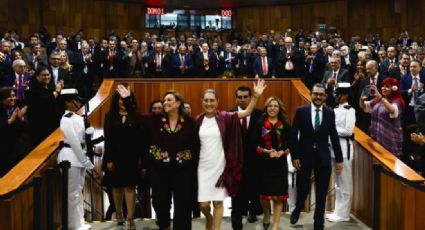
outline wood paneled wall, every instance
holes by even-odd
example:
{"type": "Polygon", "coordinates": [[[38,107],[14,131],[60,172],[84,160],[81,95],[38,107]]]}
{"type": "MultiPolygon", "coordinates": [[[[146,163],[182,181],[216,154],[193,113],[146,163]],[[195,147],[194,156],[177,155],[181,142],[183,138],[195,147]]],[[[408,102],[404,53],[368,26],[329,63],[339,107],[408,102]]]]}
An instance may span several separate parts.
{"type": "Polygon", "coordinates": [[[339,1],[330,1],[321,3],[301,4],[297,4],[281,6],[276,6],[241,8],[237,9],[235,20],[236,27],[245,31],[248,26],[258,33],[268,32],[272,29],[278,32],[284,32],[287,28],[291,28],[294,33],[300,28],[303,28],[305,32],[312,31],[316,31],[319,23],[324,23],[342,29],[343,35],[347,24],[347,4],[345,0],[341,0],[339,1]]]}
{"type": "Polygon", "coordinates": [[[363,38],[368,32],[379,33],[384,40],[394,37],[398,38],[402,30],[407,30],[412,38],[421,36],[425,38],[425,32],[423,28],[425,20],[421,13],[425,11],[425,2],[420,0],[378,0],[374,1],[366,0],[358,0],[354,1],[346,0],[337,0],[335,1],[326,1],[319,3],[297,4],[278,6],[240,8],[236,10],[235,23],[236,27],[246,32],[247,25],[255,31],[259,33],[267,32],[272,29],[278,32],[284,31],[288,28],[292,28],[295,33],[299,28],[303,28],[305,32],[317,30],[318,23],[322,23],[336,27],[338,31],[348,41],[353,36],[358,35],[363,38]]]}
{"type": "MultiPolygon", "coordinates": [[[[380,33],[383,38],[398,37],[402,30],[409,30],[411,37],[420,36],[425,37],[425,32],[422,27],[425,23],[425,17],[421,16],[425,9],[425,2],[420,0],[378,0],[374,1],[362,0],[351,1],[347,0],[339,0],[327,1],[303,4],[279,5],[260,7],[235,8],[234,26],[241,31],[246,31],[247,26],[260,33],[271,30],[283,31],[290,27],[294,31],[301,27],[306,31],[315,31],[319,23],[337,27],[338,31],[347,39],[355,35],[363,37],[369,32],[380,33]]],[[[58,32],[62,32],[68,35],[83,28],[87,37],[102,37],[113,28],[121,37],[132,30],[140,39],[145,31],[144,25],[145,21],[145,8],[142,3],[134,3],[115,1],[87,0],[0,0],[0,29],[16,29],[23,38],[27,38],[41,26],[45,25],[53,36],[58,32]]],[[[156,30],[148,30],[156,33],[156,30]]]]}
{"type": "Polygon", "coordinates": [[[145,16],[146,8],[140,3],[126,3],[115,1],[83,0],[0,0],[0,29],[16,29],[22,37],[28,38],[30,34],[35,33],[43,24],[47,27],[52,36],[59,32],[63,32],[65,35],[69,35],[83,28],[86,37],[103,37],[113,28],[121,37],[132,30],[140,39],[144,31],[145,16]]]}

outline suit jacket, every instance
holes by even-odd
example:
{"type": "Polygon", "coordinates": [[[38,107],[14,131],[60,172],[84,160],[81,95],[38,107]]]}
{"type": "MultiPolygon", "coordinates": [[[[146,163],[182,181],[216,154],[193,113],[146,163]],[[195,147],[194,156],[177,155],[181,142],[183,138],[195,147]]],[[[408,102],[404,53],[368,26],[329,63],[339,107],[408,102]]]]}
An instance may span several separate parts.
{"type": "Polygon", "coordinates": [[[303,77],[299,74],[303,72],[304,60],[304,53],[299,52],[297,48],[295,47],[291,47],[291,50],[289,55],[288,55],[286,47],[282,47],[282,48],[279,52],[278,56],[277,65],[278,72],[277,74],[282,77],[303,77]],[[289,59],[291,60],[293,65],[293,69],[291,70],[286,70],[285,67],[289,59]]]}
{"type": "Polygon", "coordinates": [[[336,162],[341,162],[343,161],[341,149],[335,123],[335,115],[334,111],[326,107],[322,107],[323,118],[318,131],[315,133],[312,122],[311,108],[312,104],[308,104],[297,108],[292,127],[290,147],[292,160],[300,159],[301,165],[306,164],[315,164],[313,154],[315,145],[320,156],[320,159],[323,166],[331,166],[331,155],[329,145],[329,138],[330,138],[334,152],[336,162]]]}
{"type": "MultiPolygon", "coordinates": [[[[260,78],[264,77],[262,62],[262,57],[260,56],[258,56],[255,60],[253,64],[253,70],[254,76],[258,75],[260,78]]],[[[272,58],[268,58],[267,56],[267,64],[268,62],[267,69],[267,76],[269,77],[276,76],[275,69],[274,67],[272,58]]]]}
{"type": "MultiPolygon", "coordinates": [[[[75,82],[70,73],[66,70],[60,67],[59,68],[58,73],[58,77],[57,81],[63,80],[64,82],[64,88],[74,88],[75,86],[75,82]]],[[[55,85],[53,73],[52,68],[50,65],[49,68],[48,68],[51,75],[51,80],[49,84],[49,88],[53,90],[55,90],[55,85]]]]}
{"type": "Polygon", "coordinates": [[[76,81],[80,80],[84,75],[86,75],[90,77],[93,77],[95,73],[95,67],[94,58],[92,55],[92,61],[88,62],[85,62],[82,51],[80,50],[79,50],[75,53],[73,69],[73,74],[76,81]],[[87,67],[87,74],[83,72],[86,65],[87,67]]]}
{"type": "MultiPolygon", "coordinates": [[[[341,82],[347,82],[351,83],[351,81],[350,76],[348,70],[341,68],[340,68],[338,73],[336,82],[338,83],[341,82]]],[[[325,71],[322,82],[324,84],[326,84],[329,78],[331,78],[333,74],[333,70],[327,70],[329,71],[325,71]]]]}
{"type": "Polygon", "coordinates": [[[236,53],[230,52],[230,57],[232,58],[228,59],[229,53],[229,52],[224,51],[224,56],[221,60],[223,70],[235,70],[237,62],[238,62],[237,55],[236,53]]]}
{"type": "Polygon", "coordinates": [[[316,53],[315,58],[310,61],[306,62],[305,63],[305,70],[306,82],[310,83],[308,88],[311,88],[311,86],[322,81],[323,79],[323,75],[325,71],[325,63],[324,56],[320,53],[316,53]],[[310,67],[310,63],[311,65],[311,70],[310,67]]]}
{"type": "Polygon", "coordinates": [[[212,77],[212,68],[214,68],[214,63],[216,66],[216,61],[215,63],[211,62],[214,59],[216,59],[216,56],[210,51],[208,51],[208,70],[205,70],[204,59],[204,57],[203,52],[199,52],[194,55],[195,57],[194,62],[197,74],[200,76],[205,76],[212,77]]]}
{"type": "Polygon", "coordinates": [[[245,76],[252,76],[253,72],[252,69],[254,60],[256,60],[252,57],[255,56],[251,53],[248,53],[247,50],[243,49],[242,48],[238,54],[239,73],[239,74],[245,76]]]}
{"type": "MultiPolygon", "coordinates": [[[[30,66],[30,68],[35,70],[36,69],[35,66],[34,57],[34,53],[30,52],[31,53],[26,54],[26,57],[30,66]]],[[[41,54],[38,59],[38,62],[37,67],[41,65],[47,66],[48,64],[47,57],[46,55],[41,53],[41,54]]]]}
{"type": "Polygon", "coordinates": [[[421,129],[422,133],[425,132],[425,94],[423,94],[417,99],[416,104],[414,110],[415,116],[417,123],[421,129]]]}
{"type": "Polygon", "coordinates": [[[194,63],[191,55],[187,54],[184,57],[184,66],[188,67],[187,68],[184,72],[183,74],[180,69],[179,69],[182,64],[180,58],[180,56],[181,55],[177,54],[173,56],[172,61],[172,65],[174,68],[176,75],[176,76],[183,77],[191,76],[191,73],[193,69],[194,65],[194,63]]]}
{"type": "MultiPolygon", "coordinates": [[[[389,74],[390,68],[389,70],[390,65],[390,62],[388,58],[386,59],[380,63],[379,67],[379,71],[380,73],[385,75],[388,76],[389,74]]],[[[394,64],[397,67],[399,64],[396,58],[394,64]]]]}
{"type": "MultiPolygon", "coordinates": [[[[16,79],[15,72],[13,72],[11,73],[6,75],[3,80],[2,85],[2,86],[9,87],[14,87],[16,82],[15,83],[16,79]]],[[[24,85],[29,83],[31,79],[31,77],[28,73],[24,73],[23,76],[23,83],[24,85]]]]}

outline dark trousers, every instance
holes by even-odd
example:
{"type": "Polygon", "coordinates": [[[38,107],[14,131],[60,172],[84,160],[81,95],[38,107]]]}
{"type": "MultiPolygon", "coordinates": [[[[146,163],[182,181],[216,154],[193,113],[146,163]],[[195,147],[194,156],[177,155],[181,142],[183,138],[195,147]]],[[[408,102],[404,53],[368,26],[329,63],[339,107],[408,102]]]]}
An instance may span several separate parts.
{"type": "Polygon", "coordinates": [[[170,226],[170,218],[171,198],[173,198],[174,209],[173,220],[173,229],[178,230],[191,230],[191,215],[194,193],[193,184],[194,170],[182,169],[177,169],[173,170],[162,168],[153,168],[151,172],[152,195],[153,199],[153,205],[156,207],[159,225],[159,229],[165,229],[170,226]]]}
{"type": "Polygon", "coordinates": [[[258,181],[256,175],[250,176],[244,176],[242,180],[240,190],[238,194],[232,198],[232,203],[231,220],[233,229],[237,230],[243,228],[242,219],[243,214],[247,211],[251,214],[256,215],[261,213],[261,206],[259,200],[259,196],[256,183],[254,183],[258,181]]]}
{"type": "Polygon", "coordinates": [[[314,229],[324,229],[324,217],[326,198],[329,186],[329,183],[332,169],[331,165],[325,167],[322,163],[318,152],[314,151],[311,157],[313,158],[309,162],[305,162],[301,161],[301,170],[297,174],[297,184],[298,194],[296,204],[296,209],[301,211],[304,207],[304,204],[307,197],[310,192],[311,188],[311,172],[314,171],[315,179],[315,187],[316,205],[314,215],[314,229]]]}

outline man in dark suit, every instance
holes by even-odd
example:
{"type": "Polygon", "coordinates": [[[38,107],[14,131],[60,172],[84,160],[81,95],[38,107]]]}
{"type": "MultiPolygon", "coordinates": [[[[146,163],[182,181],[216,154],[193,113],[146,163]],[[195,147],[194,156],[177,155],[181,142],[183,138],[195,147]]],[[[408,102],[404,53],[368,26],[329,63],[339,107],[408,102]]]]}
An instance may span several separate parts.
{"type": "Polygon", "coordinates": [[[238,61],[237,56],[237,54],[233,51],[230,43],[226,43],[225,46],[225,51],[220,53],[220,59],[223,65],[223,69],[224,71],[223,73],[225,77],[234,77],[235,75],[236,69],[236,65],[238,61]]]}
{"type": "Polygon", "coordinates": [[[81,49],[76,51],[74,59],[75,61],[73,74],[75,79],[76,87],[78,90],[78,94],[84,98],[89,99],[94,95],[93,89],[94,75],[95,75],[94,70],[95,65],[94,58],[90,52],[89,47],[89,43],[83,42],[81,46],[81,49]]]}
{"type": "Polygon", "coordinates": [[[310,53],[306,56],[305,61],[305,69],[306,67],[304,81],[307,87],[311,88],[314,84],[322,82],[323,76],[325,69],[325,63],[323,54],[320,52],[318,52],[318,47],[315,43],[310,46],[310,53]]]}
{"type": "Polygon", "coordinates": [[[239,67],[238,76],[243,77],[250,77],[252,76],[253,56],[252,50],[250,46],[250,44],[244,44],[240,50],[238,54],[238,63],[239,67]]]}
{"type": "Polygon", "coordinates": [[[213,65],[209,61],[215,58],[212,52],[210,51],[207,43],[203,43],[201,46],[201,51],[195,54],[195,60],[194,60],[196,68],[196,72],[198,76],[203,77],[214,77],[212,70],[213,65]]]}
{"type": "Polygon", "coordinates": [[[273,61],[272,58],[267,57],[267,52],[266,48],[262,47],[260,47],[260,56],[256,58],[253,64],[253,70],[255,78],[275,78],[275,69],[273,65],[273,61]]]}
{"type": "MultiPolygon", "coordinates": [[[[232,207],[231,216],[232,226],[234,230],[242,230],[243,226],[242,221],[242,216],[245,211],[248,211],[248,222],[252,223],[257,221],[256,215],[261,212],[261,208],[259,200],[259,192],[257,191],[258,185],[257,171],[255,166],[256,158],[256,154],[248,147],[251,136],[256,123],[260,118],[262,111],[259,109],[254,109],[250,116],[240,119],[241,127],[243,131],[243,145],[244,153],[243,160],[242,179],[239,194],[232,198],[232,207]]],[[[246,86],[239,86],[235,92],[237,106],[228,111],[241,111],[246,109],[251,99],[251,89],[246,86]]]]}
{"type": "Polygon", "coordinates": [[[191,55],[187,54],[187,48],[184,46],[180,46],[179,49],[179,53],[173,56],[172,63],[173,66],[175,70],[175,76],[178,77],[191,77],[194,65],[193,60],[191,55]]]}
{"type": "Polygon", "coordinates": [[[396,57],[396,48],[392,46],[391,46],[387,48],[387,59],[386,59],[380,63],[379,70],[380,73],[388,76],[390,70],[395,68],[399,65],[398,61],[396,57]]]}
{"type": "Polygon", "coordinates": [[[40,66],[38,65],[43,65],[47,66],[47,58],[46,54],[43,54],[41,48],[40,44],[34,44],[31,48],[31,52],[27,53],[26,56],[29,66],[30,64],[30,69],[35,70],[40,66]]]}
{"type": "Polygon", "coordinates": [[[55,52],[50,55],[50,60],[49,58],[50,65],[48,69],[50,73],[51,77],[51,81],[49,83],[49,88],[53,90],[56,89],[56,85],[62,81],[63,81],[64,88],[75,88],[75,82],[68,71],[68,70],[64,69],[60,67],[60,54],[56,52],[55,52]]]}
{"type": "Polygon", "coordinates": [[[400,81],[400,90],[402,94],[405,104],[403,115],[403,126],[406,127],[413,124],[416,124],[416,121],[414,113],[414,106],[416,105],[416,101],[419,97],[419,96],[423,94],[423,88],[425,77],[420,73],[421,67],[420,61],[415,59],[410,62],[410,73],[403,76],[400,81]]]}
{"type": "Polygon", "coordinates": [[[16,88],[17,105],[22,106],[26,104],[25,92],[29,89],[29,83],[31,79],[31,77],[27,72],[26,74],[25,69],[26,65],[24,61],[20,59],[16,59],[18,60],[14,60],[12,64],[13,72],[5,76],[2,83],[1,82],[1,86],[14,87],[16,88]]]}
{"type": "Polygon", "coordinates": [[[331,156],[329,148],[329,140],[330,138],[334,151],[336,164],[335,168],[337,175],[342,171],[342,167],[343,158],[335,123],[335,113],[330,109],[323,106],[326,98],[325,87],[321,84],[315,84],[311,91],[312,103],[301,107],[297,108],[292,128],[291,139],[291,153],[293,166],[297,171],[297,196],[296,207],[292,213],[290,219],[291,224],[295,224],[298,220],[301,211],[304,207],[304,203],[311,189],[311,172],[314,171],[316,186],[316,207],[314,215],[314,230],[324,229],[324,215],[326,199],[332,169],[331,162],[331,156]]]}
{"type": "MultiPolygon", "coordinates": [[[[375,60],[371,60],[366,63],[366,72],[367,76],[360,82],[359,89],[359,90],[355,99],[354,97],[354,103],[359,103],[360,97],[361,95],[365,90],[365,88],[370,87],[371,83],[372,84],[376,85],[378,90],[380,90],[381,89],[382,81],[387,77],[379,72],[378,71],[378,64],[375,60]]],[[[357,115],[358,119],[357,118],[357,123],[356,125],[363,131],[369,134],[369,130],[371,119],[370,113],[366,113],[361,110],[359,110],[357,115]]],[[[374,92],[369,90],[365,91],[369,91],[369,96],[368,100],[371,100],[374,96],[374,92]]]]}
{"type": "Polygon", "coordinates": [[[299,74],[301,74],[304,62],[304,53],[299,52],[297,48],[296,47],[292,45],[292,38],[288,37],[287,36],[284,40],[284,47],[280,47],[283,48],[279,50],[279,54],[275,54],[278,56],[277,64],[277,68],[278,68],[281,75],[277,77],[304,77],[299,74]]]}
{"type": "Polygon", "coordinates": [[[340,57],[333,57],[329,60],[330,66],[331,64],[331,69],[326,71],[324,74],[322,82],[325,86],[326,92],[328,96],[327,95],[326,105],[332,108],[336,105],[335,98],[333,95],[333,93],[337,83],[344,82],[352,83],[351,82],[350,75],[348,71],[348,70],[341,68],[341,61],[340,57]]]}

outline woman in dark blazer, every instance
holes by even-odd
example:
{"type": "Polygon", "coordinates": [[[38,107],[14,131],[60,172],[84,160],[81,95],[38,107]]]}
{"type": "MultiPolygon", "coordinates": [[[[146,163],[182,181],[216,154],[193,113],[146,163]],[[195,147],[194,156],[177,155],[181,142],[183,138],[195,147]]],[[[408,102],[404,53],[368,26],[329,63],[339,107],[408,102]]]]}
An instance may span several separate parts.
{"type": "Polygon", "coordinates": [[[279,224],[281,211],[283,206],[283,201],[288,198],[288,170],[286,157],[289,153],[290,126],[286,120],[286,112],[280,99],[276,97],[271,97],[266,100],[262,117],[256,125],[253,134],[253,146],[256,152],[260,157],[260,171],[259,169],[260,185],[259,191],[260,197],[260,201],[263,208],[264,215],[263,222],[264,229],[268,229],[270,222],[270,201],[273,201],[273,230],[277,230],[279,224]]]}

